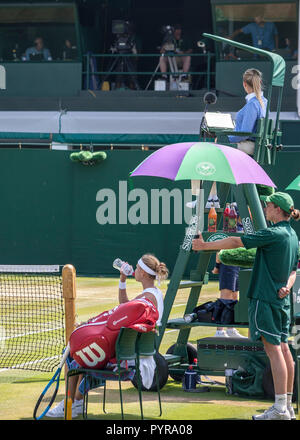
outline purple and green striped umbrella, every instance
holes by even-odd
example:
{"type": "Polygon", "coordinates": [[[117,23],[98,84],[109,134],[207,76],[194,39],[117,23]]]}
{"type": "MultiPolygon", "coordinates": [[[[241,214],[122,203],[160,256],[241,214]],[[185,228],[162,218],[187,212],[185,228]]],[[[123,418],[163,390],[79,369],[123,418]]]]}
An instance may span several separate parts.
{"type": "Polygon", "coordinates": [[[232,147],[206,142],[192,142],[190,143],[179,143],[166,146],[156,151],[149,156],[131,172],[131,177],[140,176],[145,176],[160,177],[172,180],[199,180],[216,181],[233,184],[240,184],[253,183],[276,187],[276,186],[263,169],[252,157],[241,151],[232,147]]]}

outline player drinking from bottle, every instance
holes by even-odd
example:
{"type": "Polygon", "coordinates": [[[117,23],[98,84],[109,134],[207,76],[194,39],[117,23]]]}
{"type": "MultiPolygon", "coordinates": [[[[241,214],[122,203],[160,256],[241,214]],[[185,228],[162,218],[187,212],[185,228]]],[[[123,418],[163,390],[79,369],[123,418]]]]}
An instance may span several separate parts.
{"type": "MultiPolygon", "coordinates": [[[[133,300],[129,300],[126,288],[126,284],[128,263],[124,263],[120,270],[119,293],[119,301],[120,305],[131,301],[140,300],[150,301],[157,310],[158,319],[155,324],[160,325],[163,312],[163,295],[160,289],[154,285],[156,280],[160,285],[160,282],[168,277],[168,270],[165,263],[161,262],[153,255],[149,254],[145,254],[138,260],[134,275],[136,280],[142,284],[142,293],[136,296],[133,300]]],[[[93,379],[93,385],[89,388],[84,388],[85,385],[82,376],[73,376],[69,378],[69,384],[70,394],[73,402],[72,409],[72,419],[81,414],[83,410],[83,395],[84,391],[88,392],[89,389],[97,387],[103,384],[102,380],[93,379]]],[[[64,417],[64,409],[65,403],[63,399],[58,405],[46,413],[46,417],[52,417],[59,418],[64,417]]],[[[94,324],[97,318],[93,318],[86,323],[82,323],[73,333],[82,326],[84,331],[89,332],[89,324],[94,324]]],[[[144,359],[144,367],[147,362],[151,363],[151,369],[155,368],[155,363],[152,357],[144,359]]],[[[70,359],[69,365],[71,369],[80,367],[75,360],[70,359]]],[[[87,380],[87,384],[92,383],[87,380]]]]}

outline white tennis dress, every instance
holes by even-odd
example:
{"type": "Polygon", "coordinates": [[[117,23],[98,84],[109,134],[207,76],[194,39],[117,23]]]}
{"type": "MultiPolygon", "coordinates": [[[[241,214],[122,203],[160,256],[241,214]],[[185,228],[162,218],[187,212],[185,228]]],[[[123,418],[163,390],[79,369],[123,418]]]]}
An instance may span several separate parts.
{"type": "Polygon", "coordinates": [[[164,308],[163,297],[162,292],[156,287],[152,287],[154,288],[148,288],[143,291],[142,294],[149,293],[153,294],[156,300],[157,304],[157,308],[159,315],[157,322],[157,325],[161,325],[161,321],[163,313],[164,308]]]}

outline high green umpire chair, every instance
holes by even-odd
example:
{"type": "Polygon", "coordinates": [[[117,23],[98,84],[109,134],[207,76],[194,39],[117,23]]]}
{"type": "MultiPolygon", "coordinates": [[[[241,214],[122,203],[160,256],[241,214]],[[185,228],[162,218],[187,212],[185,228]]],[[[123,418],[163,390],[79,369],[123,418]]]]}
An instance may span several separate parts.
{"type": "MultiPolygon", "coordinates": [[[[196,356],[198,361],[196,370],[198,374],[225,375],[225,368],[234,368],[224,363],[218,368],[206,368],[203,362],[202,350],[198,350],[188,343],[191,330],[196,327],[203,326],[215,327],[215,323],[211,322],[207,323],[195,321],[188,323],[183,318],[169,319],[175,299],[181,289],[189,289],[189,294],[183,316],[191,314],[198,303],[202,287],[208,282],[208,270],[211,258],[215,256],[215,252],[209,251],[192,252],[192,241],[199,229],[199,217],[196,212],[191,219],[178,253],[164,300],[164,310],[161,327],[157,342],[158,351],[166,329],[173,329],[178,330],[178,336],[174,345],[168,349],[165,355],[170,376],[177,380],[183,377],[185,371],[196,356]],[[184,280],[186,271],[190,273],[188,281],[184,280]]],[[[256,133],[250,136],[255,138],[255,146],[254,159],[261,165],[275,165],[277,152],[282,149],[281,139],[282,135],[279,125],[280,110],[283,92],[286,68],[284,59],[280,55],[217,36],[205,33],[203,36],[214,40],[218,43],[225,43],[265,58],[271,63],[270,76],[267,87],[267,105],[265,118],[259,121],[256,133]],[[270,106],[273,86],[278,89],[276,118],[272,121],[270,117],[270,106]]],[[[245,233],[254,233],[260,229],[266,228],[267,224],[256,184],[244,184],[233,186],[221,181],[218,188],[218,195],[221,207],[234,196],[238,206],[240,215],[245,233]]],[[[241,232],[225,234],[222,229],[222,222],[223,208],[217,208],[217,232],[202,231],[204,241],[214,241],[230,236],[240,236],[241,232]]],[[[227,341],[222,341],[223,347],[220,347],[220,341],[217,337],[214,342],[215,348],[211,350],[217,358],[221,350],[225,351],[225,357],[230,344],[230,337],[227,341]]],[[[219,143],[227,143],[221,139],[221,135],[228,139],[229,134],[249,136],[249,133],[221,131],[216,133],[219,143]]],[[[295,351],[296,362],[298,369],[296,374],[298,378],[297,384],[298,400],[300,395],[299,366],[299,347],[295,351]]],[[[211,181],[203,181],[203,197],[206,201],[210,193],[211,181]]],[[[226,326],[248,328],[248,322],[242,321],[226,326]]],[[[233,360],[239,359],[240,350],[234,349],[233,360]]],[[[249,347],[245,344],[242,355],[248,352],[249,347]]],[[[233,144],[229,144],[233,148],[237,147],[233,144]]],[[[201,345],[200,339],[197,346],[201,345]]],[[[256,349],[255,343],[252,349],[256,349]]],[[[203,211],[208,213],[209,209],[203,211]]]]}

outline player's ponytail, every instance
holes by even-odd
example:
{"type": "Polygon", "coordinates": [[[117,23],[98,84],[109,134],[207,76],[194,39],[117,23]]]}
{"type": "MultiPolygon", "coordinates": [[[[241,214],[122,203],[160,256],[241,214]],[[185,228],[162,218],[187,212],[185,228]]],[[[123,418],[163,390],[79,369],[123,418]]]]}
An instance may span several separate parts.
{"type": "Polygon", "coordinates": [[[169,273],[165,263],[159,261],[154,255],[150,254],[146,254],[142,256],[142,261],[151,269],[156,273],[156,277],[158,281],[161,281],[167,279],[169,273]]]}

